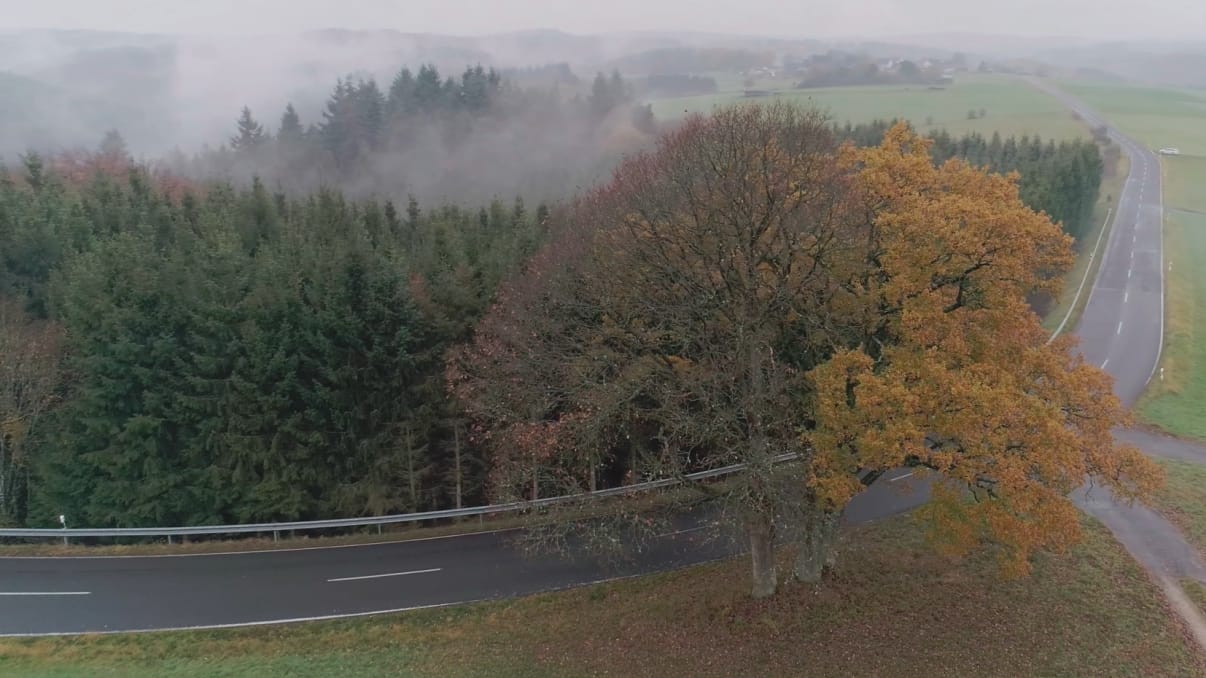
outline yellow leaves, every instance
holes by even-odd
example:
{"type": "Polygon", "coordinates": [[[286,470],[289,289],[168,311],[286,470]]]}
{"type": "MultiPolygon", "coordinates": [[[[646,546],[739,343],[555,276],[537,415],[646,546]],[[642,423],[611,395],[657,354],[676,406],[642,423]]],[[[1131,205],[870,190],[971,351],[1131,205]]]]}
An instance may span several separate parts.
{"type": "Polygon", "coordinates": [[[694,365],[694,362],[690,359],[675,355],[673,355],[666,358],[672,369],[677,375],[682,376],[686,374],[694,365]]]}
{"type": "Polygon", "coordinates": [[[909,462],[933,468],[951,484],[942,485],[923,514],[932,521],[938,546],[955,555],[987,541],[997,546],[1003,570],[1015,576],[1027,573],[1029,557],[1038,549],[1058,549],[1078,537],[1077,513],[1066,495],[1089,474],[1123,496],[1145,496],[1161,482],[1158,468],[1134,449],[1115,446],[1110,431],[1127,418],[1105,374],[1072,356],[1068,341],[1050,344],[1026,298],[1038,290],[1053,290],[1059,274],[1072,264],[1071,241],[1047,217],[1026,208],[1019,199],[1015,178],[991,176],[955,160],[936,168],[929,160],[926,143],[898,125],[877,149],[842,149],[842,160],[854,171],[854,190],[870,219],[867,225],[851,227],[867,245],[849,265],[857,284],[848,285],[842,308],[863,315],[858,325],[865,331],[808,374],[816,392],[811,415],[816,426],[804,436],[816,455],[808,480],[817,495],[840,507],[862,488],[848,481],[855,468],[885,470],[909,462]]]}

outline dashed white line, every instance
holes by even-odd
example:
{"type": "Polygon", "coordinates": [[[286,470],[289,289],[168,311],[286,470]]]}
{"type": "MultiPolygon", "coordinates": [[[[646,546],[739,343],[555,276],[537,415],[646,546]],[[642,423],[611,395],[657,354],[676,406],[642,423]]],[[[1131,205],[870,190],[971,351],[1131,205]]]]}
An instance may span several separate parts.
{"type": "Polygon", "coordinates": [[[71,596],[90,595],[92,592],[70,591],[62,591],[60,592],[0,592],[0,596],[71,596]]]}
{"type": "Polygon", "coordinates": [[[337,578],[328,579],[327,583],[363,580],[421,574],[439,572],[443,568],[432,568],[430,569],[382,574],[337,578]]]}
{"type": "Polygon", "coordinates": [[[679,530],[657,535],[657,538],[669,537],[698,531],[707,529],[707,525],[700,526],[679,530]]]}
{"type": "Polygon", "coordinates": [[[1119,321],[1116,332],[1116,334],[1120,334],[1123,326],[1123,322],[1119,321]]]}
{"type": "Polygon", "coordinates": [[[902,475],[889,479],[889,482],[895,482],[913,476],[915,472],[909,472],[902,475]]]}
{"type": "Polygon", "coordinates": [[[1129,290],[1125,292],[1124,293],[1124,304],[1128,302],[1129,298],[1129,290]]]}
{"type": "Polygon", "coordinates": [[[1107,366],[1109,362],[1109,361],[1108,357],[1101,365],[1101,369],[1103,369],[1104,370],[1107,366]]]}

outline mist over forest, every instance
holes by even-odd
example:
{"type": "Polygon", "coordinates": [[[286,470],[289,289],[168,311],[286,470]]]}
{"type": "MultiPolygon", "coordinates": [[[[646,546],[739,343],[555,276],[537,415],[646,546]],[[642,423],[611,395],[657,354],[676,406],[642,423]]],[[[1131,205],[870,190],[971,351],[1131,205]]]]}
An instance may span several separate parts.
{"type": "MultiPolygon", "coordinates": [[[[1206,45],[1190,43],[1117,43],[947,34],[874,41],[762,38],[684,33],[569,34],[548,29],[473,37],[332,29],[260,36],[190,36],[54,30],[11,30],[0,32],[0,157],[11,161],[28,150],[94,149],[107,131],[117,130],[134,156],[243,179],[248,164],[213,160],[212,153],[229,144],[240,112],[246,106],[268,134],[275,135],[287,106],[292,105],[304,128],[321,124],[337,82],[374,81],[384,96],[403,67],[415,73],[427,65],[458,81],[466,68],[482,67],[500,72],[509,95],[471,128],[424,125],[413,131],[405,153],[379,153],[365,180],[340,179],[341,187],[444,198],[467,190],[475,197],[533,191],[561,195],[595,181],[617,157],[646,141],[647,132],[632,129],[630,112],[587,123],[581,112],[595,76],[620,71],[629,81],[633,105],[659,90],[639,87],[641,78],[673,78],[715,67],[746,71],[837,49],[874,57],[945,58],[958,53],[974,64],[985,60],[1030,72],[1063,73],[1177,86],[1206,86],[1206,45]]],[[[312,186],[318,178],[291,179],[281,186],[312,186]]]]}

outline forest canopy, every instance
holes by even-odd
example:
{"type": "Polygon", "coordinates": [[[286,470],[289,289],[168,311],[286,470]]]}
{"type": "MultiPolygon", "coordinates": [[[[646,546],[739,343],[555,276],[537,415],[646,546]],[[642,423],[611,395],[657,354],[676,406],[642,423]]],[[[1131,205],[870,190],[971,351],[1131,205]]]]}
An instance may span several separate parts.
{"type": "MultiPolygon", "coordinates": [[[[415,74],[403,69],[387,94],[368,81],[340,81],[323,124],[305,126],[290,108],[273,132],[244,109],[226,149],[194,160],[226,167],[216,174],[195,164],[182,176],[170,163],[145,166],[131,160],[118,133],[108,134],[96,153],[42,157],[33,153],[0,174],[0,330],[5,345],[37,344],[37,350],[3,352],[3,445],[0,449],[0,515],[5,522],[44,526],[64,512],[79,526],[132,526],[322,518],[461,506],[498,498],[497,471],[508,464],[447,388],[445,358],[475,341],[486,313],[556,249],[547,232],[570,207],[528,197],[478,198],[472,188],[443,200],[419,201],[378,165],[382,150],[413,143],[406,130],[467,124],[474,137],[532,103],[492,72],[472,67],[454,81],[425,66],[415,74]],[[323,175],[345,188],[324,187],[323,175]]],[[[926,145],[931,161],[962,158],[995,171],[1020,171],[1020,200],[1058,220],[1074,236],[1083,229],[1101,179],[1101,155],[1095,143],[937,135],[926,145]]],[[[613,121],[646,136],[659,125],[632,103],[623,78],[599,75],[589,96],[557,109],[605,137],[613,121]]],[[[881,143],[889,123],[837,126],[822,122],[832,140],[869,148],[881,143]]],[[[648,471],[627,463],[591,477],[597,487],[620,485],[648,471]]],[[[541,496],[565,489],[563,479],[545,477],[533,489],[541,496]]],[[[654,432],[643,429],[632,445],[655,444],[654,432]]],[[[511,157],[475,170],[506,172],[511,157]]]]}

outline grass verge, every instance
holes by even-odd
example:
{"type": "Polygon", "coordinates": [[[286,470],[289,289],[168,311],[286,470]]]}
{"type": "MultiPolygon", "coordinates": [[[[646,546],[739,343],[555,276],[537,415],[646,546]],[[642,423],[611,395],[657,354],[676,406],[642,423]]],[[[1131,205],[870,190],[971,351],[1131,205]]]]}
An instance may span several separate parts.
{"type": "Polygon", "coordinates": [[[1206,613],[1206,586],[1194,579],[1183,579],[1180,583],[1182,589],[1193,603],[1202,611],[1206,613]]]}
{"type": "Polygon", "coordinates": [[[1153,498],[1151,505],[1166,516],[1183,531],[1188,541],[1200,551],[1206,553],[1206,465],[1180,460],[1156,459],[1166,470],[1166,482],[1153,498]]]}
{"type": "Polygon", "coordinates": [[[1165,220],[1165,275],[1166,295],[1165,346],[1160,365],[1164,373],[1152,381],[1136,409],[1142,420],[1175,435],[1202,440],[1206,439],[1206,347],[1202,340],[1206,333],[1206,269],[1199,264],[1206,258],[1206,215],[1168,211],[1165,220]]]}
{"type": "Polygon", "coordinates": [[[238,630],[0,641],[0,674],[7,676],[272,676],[276,675],[531,676],[592,675],[659,676],[811,675],[980,676],[1058,675],[1159,676],[1203,675],[1206,666],[1189,645],[1150,580],[1100,525],[1086,521],[1086,540],[1064,557],[1043,556],[1028,580],[1000,582],[992,557],[986,554],[958,563],[933,555],[907,516],[853,530],[844,536],[840,574],[817,586],[790,586],[769,602],[746,598],[746,562],[736,561],[518,600],[378,618],[238,630]]]}

